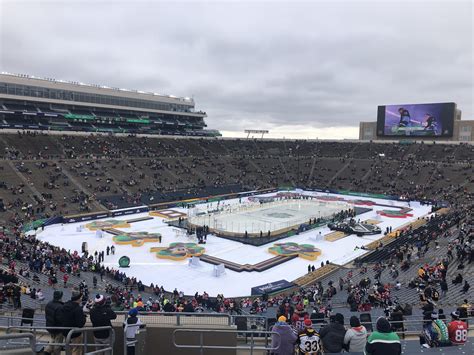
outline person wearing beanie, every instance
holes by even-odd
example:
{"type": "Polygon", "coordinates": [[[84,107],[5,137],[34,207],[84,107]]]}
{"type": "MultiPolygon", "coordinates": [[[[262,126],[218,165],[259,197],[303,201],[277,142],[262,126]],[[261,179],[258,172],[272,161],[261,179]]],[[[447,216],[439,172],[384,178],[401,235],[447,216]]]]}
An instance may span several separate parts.
{"type": "Polygon", "coordinates": [[[299,354],[312,355],[318,355],[322,354],[322,348],[319,334],[313,329],[312,325],[312,321],[307,317],[304,322],[304,329],[298,336],[297,344],[299,352],[299,354]]]}
{"type": "Polygon", "coordinates": [[[323,327],[319,333],[325,353],[338,353],[342,351],[344,344],[344,339],[346,331],[344,324],[344,316],[338,312],[334,317],[334,321],[327,325],[323,327]]]}
{"type": "MultiPolygon", "coordinates": [[[[106,303],[105,297],[103,295],[97,294],[94,300],[94,304],[90,312],[90,318],[93,327],[112,326],[111,321],[117,318],[116,313],[111,309],[110,305],[106,303]]],[[[102,344],[105,346],[97,346],[95,350],[100,350],[110,345],[110,331],[108,330],[93,331],[95,345],[96,344],[102,344]]],[[[105,352],[105,354],[109,354],[112,352],[105,352]]]]}
{"type": "Polygon", "coordinates": [[[452,321],[448,325],[448,330],[450,342],[454,345],[464,345],[467,339],[468,331],[468,326],[466,322],[460,320],[460,313],[456,311],[451,313],[452,321]]]}
{"type": "MultiPolygon", "coordinates": [[[[71,328],[80,328],[84,327],[86,320],[86,316],[81,305],[83,295],[80,291],[75,289],[71,294],[71,299],[65,303],[62,309],[61,316],[62,326],[68,328],[63,330],[63,334],[66,338],[71,328]]],[[[83,343],[83,338],[82,333],[73,333],[71,337],[72,351],[72,355],[77,355],[82,354],[83,348],[81,344],[83,343]]]]}
{"type": "Polygon", "coordinates": [[[287,322],[286,316],[282,315],[278,317],[278,320],[275,324],[271,329],[271,331],[279,334],[279,336],[272,334],[271,348],[277,348],[280,343],[279,349],[272,352],[273,355],[292,355],[294,352],[294,346],[297,339],[297,336],[290,325],[287,322]]]}
{"type": "MultiPolygon", "coordinates": [[[[63,292],[59,290],[55,290],[53,296],[53,300],[47,303],[45,310],[46,327],[61,327],[62,325],[61,319],[61,314],[60,314],[64,304],[61,300],[62,300],[63,292]]],[[[61,343],[65,340],[61,330],[55,329],[49,329],[48,331],[51,337],[50,343],[61,343]]],[[[55,345],[48,345],[43,352],[46,354],[54,354],[59,355],[61,351],[61,346],[55,345]]]]}
{"type": "Polygon", "coordinates": [[[365,349],[365,353],[368,355],[401,355],[401,345],[400,340],[397,334],[391,330],[391,326],[388,320],[383,317],[379,317],[376,323],[376,330],[369,337],[365,349]]]}
{"type": "Polygon", "coordinates": [[[361,324],[359,318],[353,315],[350,319],[350,324],[351,328],[346,331],[344,339],[344,343],[348,348],[348,352],[364,352],[367,341],[367,331],[365,327],[361,324]]]}
{"type": "Polygon", "coordinates": [[[132,308],[128,313],[128,316],[124,322],[123,325],[127,343],[127,355],[135,355],[135,345],[136,335],[139,331],[140,328],[144,328],[145,326],[138,317],[138,311],[136,308],[132,308]]]}

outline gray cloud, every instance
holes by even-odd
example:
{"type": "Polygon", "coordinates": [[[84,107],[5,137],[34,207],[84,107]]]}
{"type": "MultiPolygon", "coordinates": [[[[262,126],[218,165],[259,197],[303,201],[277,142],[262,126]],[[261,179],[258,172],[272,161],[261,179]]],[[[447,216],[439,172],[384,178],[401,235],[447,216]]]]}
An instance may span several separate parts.
{"type": "Polygon", "coordinates": [[[1,70],[185,96],[195,96],[198,108],[208,111],[208,127],[229,131],[258,126],[277,129],[292,124],[311,128],[338,127],[356,127],[361,120],[375,120],[377,104],[456,101],[467,119],[473,119],[472,3],[468,1],[412,2],[360,1],[251,3],[247,2],[205,3],[196,2],[108,1],[53,1],[49,2],[0,0],[0,64],[1,70]]]}

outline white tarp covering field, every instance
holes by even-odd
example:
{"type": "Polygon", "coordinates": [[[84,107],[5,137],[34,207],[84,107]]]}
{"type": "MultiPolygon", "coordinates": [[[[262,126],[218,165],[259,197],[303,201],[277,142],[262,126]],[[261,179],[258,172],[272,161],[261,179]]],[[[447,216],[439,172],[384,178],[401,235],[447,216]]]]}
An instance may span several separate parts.
{"type": "MultiPolygon", "coordinates": [[[[137,232],[162,233],[162,242],[146,243],[138,248],[128,245],[115,245],[116,250],[115,255],[105,256],[105,265],[114,268],[118,268],[118,259],[125,254],[131,258],[131,266],[123,270],[130,276],[135,276],[146,284],[162,285],[168,290],[178,289],[188,294],[205,291],[214,296],[221,292],[228,297],[249,295],[252,287],[284,279],[291,281],[307,273],[308,260],[297,258],[262,272],[243,272],[239,273],[228,270],[217,279],[213,274],[214,266],[201,261],[198,266],[188,266],[188,260],[178,261],[157,258],[155,254],[150,252],[150,247],[166,247],[173,242],[197,242],[196,238],[190,239],[181,233],[176,233],[177,228],[167,226],[162,218],[155,217],[151,220],[133,223],[130,228],[119,229],[125,232],[137,232]]],[[[339,264],[344,264],[365,253],[365,250],[355,249],[382,237],[382,234],[359,237],[352,235],[334,242],[317,239],[317,235],[324,235],[330,232],[327,227],[322,227],[275,242],[295,242],[301,244],[311,244],[322,250],[322,255],[313,263],[317,269],[323,260],[339,264]]],[[[90,252],[101,251],[114,244],[112,235],[106,232],[101,239],[94,231],[86,229],[79,231],[77,227],[88,222],[52,225],[37,233],[39,239],[72,251],[81,251],[82,242],[87,241],[90,252]]],[[[205,254],[242,264],[248,263],[254,264],[274,256],[267,251],[274,243],[257,247],[212,236],[207,237],[207,244],[203,245],[206,249],[205,254]]],[[[373,210],[358,216],[359,220],[376,219],[382,222],[378,225],[383,231],[390,226],[394,229],[418,218],[429,214],[431,207],[414,202],[411,203],[413,217],[403,218],[384,217],[376,214],[376,210],[389,209],[391,207],[372,206],[373,210]]],[[[407,207],[409,202],[364,198],[363,199],[391,206],[407,207]]],[[[125,220],[148,216],[148,213],[114,217],[114,219],[125,220]]],[[[309,219],[307,212],[296,205],[296,214],[301,211],[301,218],[309,219]]],[[[304,192],[304,194],[315,196],[334,196],[330,194],[314,192],[304,192]]],[[[294,208],[286,208],[285,211],[274,211],[274,213],[295,214],[294,208]]],[[[340,195],[347,200],[358,200],[362,198],[355,196],[340,195]]],[[[245,214],[233,220],[245,224],[245,214]]],[[[226,204],[239,204],[239,199],[225,201],[226,204]]],[[[174,209],[186,213],[188,209],[176,208],[174,209]]],[[[211,208],[216,208],[216,203],[207,204],[211,208]]],[[[242,203],[247,201],[243,198],[242,203]]]]}

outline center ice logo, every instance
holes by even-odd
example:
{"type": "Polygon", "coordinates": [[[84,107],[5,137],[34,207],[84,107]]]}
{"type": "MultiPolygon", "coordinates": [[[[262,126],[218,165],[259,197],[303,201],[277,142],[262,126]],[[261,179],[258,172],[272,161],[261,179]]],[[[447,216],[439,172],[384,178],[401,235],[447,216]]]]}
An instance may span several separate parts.
{"type": "Polygon", "coordinates": [[[277,213],[271,213],[265,214],[265,216],[274,218],[278,218],[282,219],[294,217],[292,214],[280,212],[275,212],[277,213]]]}

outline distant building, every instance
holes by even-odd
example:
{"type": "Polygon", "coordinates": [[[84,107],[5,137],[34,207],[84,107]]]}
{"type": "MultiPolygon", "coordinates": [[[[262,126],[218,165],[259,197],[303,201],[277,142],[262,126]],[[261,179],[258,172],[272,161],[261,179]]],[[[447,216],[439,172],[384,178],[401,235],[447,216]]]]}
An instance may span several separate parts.
{"type": "Polygon", "coordinates": [[[1,73],[0,78],[0,128],[96,132],[158,134],[197,136],[212,136],[219,135],[219,131],[211,130],[205,130],[206,124],[204,120],[207,116],[205,112],[195,110],[195,103],[193,99],[133,90],[123,89],[58,80],[32,77],[34,76],[1,73]]]}

